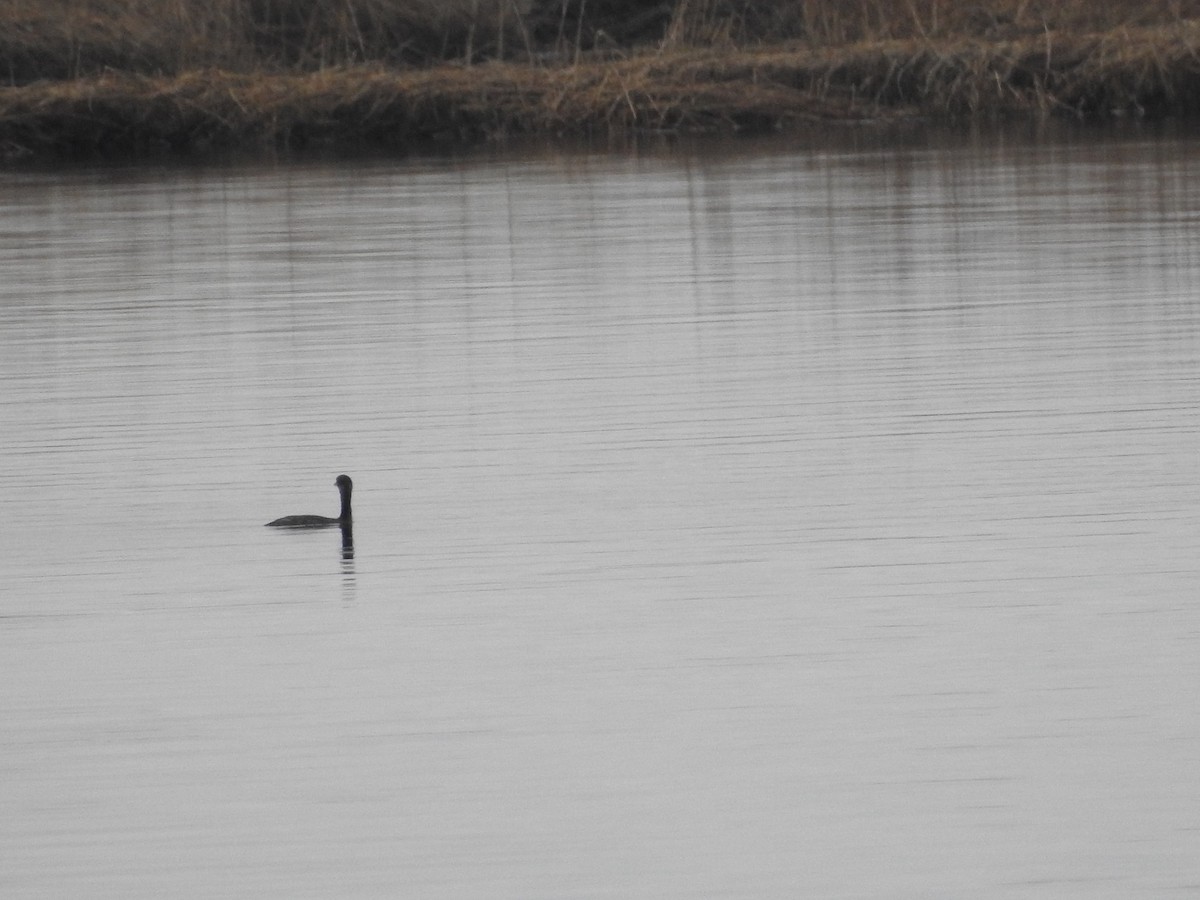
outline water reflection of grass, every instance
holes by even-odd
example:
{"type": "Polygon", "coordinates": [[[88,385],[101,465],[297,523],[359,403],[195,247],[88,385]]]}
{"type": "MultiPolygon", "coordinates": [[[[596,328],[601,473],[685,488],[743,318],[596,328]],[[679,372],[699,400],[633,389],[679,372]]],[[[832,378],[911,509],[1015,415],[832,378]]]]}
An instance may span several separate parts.
{"type": "Polygon", "coordinates": [[[1078,116],[1192,114],[1200,100],[1200,1],[990,0],[970,5],[946,0],[684,0],[651,8],[629,0],[460,0],[226,0],[197,4],[174,0],[43,0],[0,0],[0,47],[11,84],[0,90],[0,150],[11,156],[46,150],[101,153],[246,145],[297,146],[311,143],[402,144],[429,138],[472,140],[513,133],[618,132],[633,129],[760,131],[814,119],[1065,113],[1078,116]]]}

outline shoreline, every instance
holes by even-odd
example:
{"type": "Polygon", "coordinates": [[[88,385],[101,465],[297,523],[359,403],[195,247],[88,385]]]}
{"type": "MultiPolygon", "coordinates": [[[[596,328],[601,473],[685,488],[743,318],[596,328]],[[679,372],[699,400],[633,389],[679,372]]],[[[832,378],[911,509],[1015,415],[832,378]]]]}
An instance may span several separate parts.
{"type": "Polygon", "coordinates": [[[0,155],[6,160],[161,155],[194,156],[220,150],[334,148],[404,148],[431,141],[467,145],[516,136],[610,136],[637,132],[755,134],[818,126],[824,122],[884,122],[914,118],[941,121],[1062,116],[1084,121],[1123,117],[1197,117],[1200,112],[1200,19],[1168,25],[1089,34],[1040,33],[1007,40],[968,38],[872,41],[832,48],[781,45],[719,49],[687,49],[545,66],[502,62],[401,69],[372,64],[298,72],[239,72],[207,67],[168,77],[113,71],[94,76],[0,88],[0,155]]]}

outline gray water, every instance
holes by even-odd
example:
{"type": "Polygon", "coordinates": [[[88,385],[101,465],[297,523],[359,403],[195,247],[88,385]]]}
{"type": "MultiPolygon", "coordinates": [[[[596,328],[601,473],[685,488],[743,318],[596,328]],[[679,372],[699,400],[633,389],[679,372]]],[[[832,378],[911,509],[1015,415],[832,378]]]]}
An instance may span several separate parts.
{"type": "Polygon", "coordinates": [[[658,152],[495,154],[489,157],[0,174],[0,895],[8,897],[831,898],[1179,897],[1200,894],[1200,182],[1195,138],[1014,136],[798,147],[776,142],[658,152]],[[337,513],[336,474],[355,478],[355,531],[281,532],[262,523],[289,513],[337,513]]]}

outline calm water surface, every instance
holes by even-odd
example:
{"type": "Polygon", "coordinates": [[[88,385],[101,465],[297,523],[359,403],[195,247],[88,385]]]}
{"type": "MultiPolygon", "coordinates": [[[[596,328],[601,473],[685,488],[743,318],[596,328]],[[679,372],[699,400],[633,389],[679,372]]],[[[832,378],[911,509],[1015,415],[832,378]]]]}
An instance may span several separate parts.
{"type": "Polygon", "coordinates": [[[1011,136],[813,149],[767,144],[661,153],[570,153],[391,163],[0,174],[0,889],[4,897],[835,898],[1186,897],[1200,892],[1200,141],[1177,137],[1015,139],[1011,136]],[[284,513],[336,513],[335,475],[356,479],[353,547],[335,531],[285,533],[261,525],[284,513]]]}

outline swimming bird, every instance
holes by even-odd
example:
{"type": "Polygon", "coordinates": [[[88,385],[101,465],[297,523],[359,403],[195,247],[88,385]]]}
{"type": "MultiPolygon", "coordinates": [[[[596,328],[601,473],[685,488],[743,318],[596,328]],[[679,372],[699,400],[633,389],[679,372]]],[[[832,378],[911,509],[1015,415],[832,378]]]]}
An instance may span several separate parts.
{"type": "Polygon", "coordinates": [[[268,526],[291,527],[305,527],[309,528],[341,525],[344,529],[351,525],[352,520],[351,509],[351,496],[353,484],[349,476],[343,474],[336,477],[335,484],[340,492],[341,508],[340,515],[335,518],[317,515],[298,515],[286,516],[267,523],[268,526]]]}

